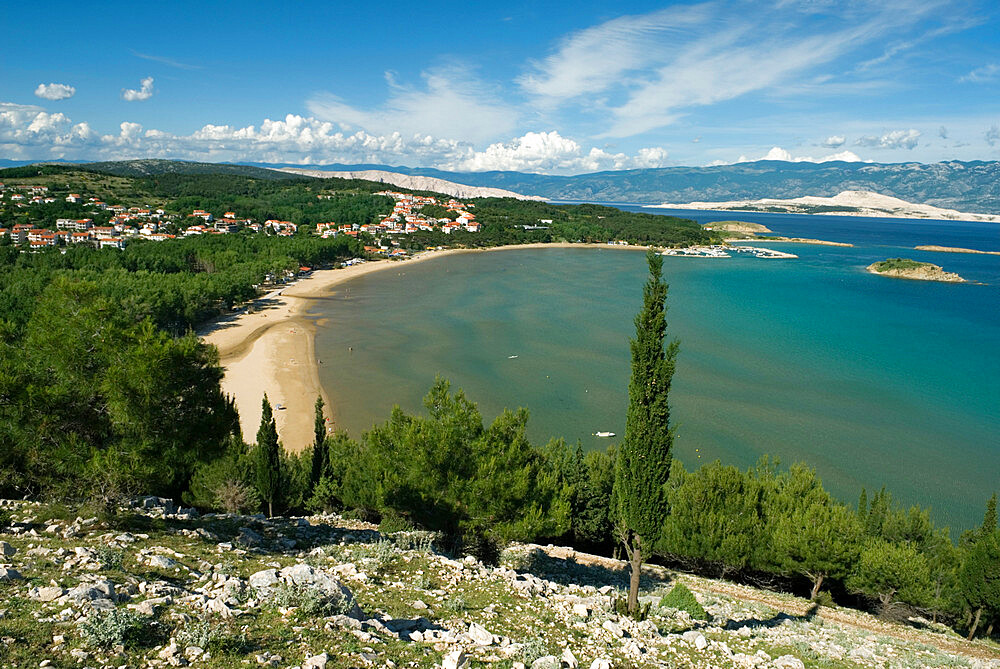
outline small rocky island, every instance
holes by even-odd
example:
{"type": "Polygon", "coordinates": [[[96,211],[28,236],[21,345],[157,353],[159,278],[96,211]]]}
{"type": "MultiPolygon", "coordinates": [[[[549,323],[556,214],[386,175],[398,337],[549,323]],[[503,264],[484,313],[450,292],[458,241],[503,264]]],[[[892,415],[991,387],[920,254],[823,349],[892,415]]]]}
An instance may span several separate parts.
{"type": "Polygon", "coordinates": [[[929,263],[915,261],[911,259],[893,258],[871,264],[867,268],[868,272],[890,277],[929,281],[952,282],[956,283],[967,281],[957,274],[944,271],[942,267],[929,263]]]}

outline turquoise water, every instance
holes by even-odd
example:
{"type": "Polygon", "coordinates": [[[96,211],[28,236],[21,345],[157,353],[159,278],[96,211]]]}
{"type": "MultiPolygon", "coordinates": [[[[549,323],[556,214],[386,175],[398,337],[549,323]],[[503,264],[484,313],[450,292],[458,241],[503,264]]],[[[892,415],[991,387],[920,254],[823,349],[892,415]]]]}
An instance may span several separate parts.
{"type": "MultiPolygon", "coordinates": [[[[986,497],[1000,486],[1000,257],[915,252],[894,245],[905,232],[896,224],[882,235],[866,235],[864,226],[886,226],[885,221],[856,220],[826,225],[848,227],[837,240],[863,242],[854,248],[782,244],[774,246],[800,255],[798,260],[664,258],[664,274],[670,285],[668,321],[671,335],[682,340],[671,400],[678,433],[674,451],[689,468],[716,458],[743,467],[767,452],[787,463],[802,460],[817,468],[829,490],[852,503],[862,488],[886,486],[904,501],[932,506],[937,522],[965,528],[979,522],[986,497]],[[985,285],[961,285],[895,280],[868,274],[862,268],[875,260],[898,255],[930,260],[985,285]]],[[[628,343],[646,274],[644,253],[612,249],[551,249],[461,254],[385,270],[342,285],[314,308],[321,381],[330,394],[338,426],[355,436],[387,417],[394,402],[413,412],[438,373],[475,400],[488,421],[506,406],[530,408],[529,435],[537,444],[557,435],[596,449],[618,440],[624,429],[629,363],[628,343]],[[607,429],[620,435],[610,440],[592,436],[607,429]]],[[[909,243],[988,247],[999,227],[946,224],[909,243]]],[[[825,238],[805,216],[778,217],[779,221],[754,219],[784,234],[825,238]]]]}

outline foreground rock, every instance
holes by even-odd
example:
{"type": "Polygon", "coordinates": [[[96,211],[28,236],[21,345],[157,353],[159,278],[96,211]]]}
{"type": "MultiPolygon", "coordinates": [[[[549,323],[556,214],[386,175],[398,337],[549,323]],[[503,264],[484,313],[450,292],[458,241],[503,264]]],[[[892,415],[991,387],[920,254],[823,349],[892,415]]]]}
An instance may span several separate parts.
{"type": "Polygon", "coordinates": [[[434,551],[431,533],[380,534],[375,526],[334,516],[289,519],[218,515],[195,516],[149,497],[135,512],[141,515],[127,531],[105,527],[94,521],[49,519],[37,504],[9,503],[16,521],[3,537],[0,600],[0,627],[18,632],[0,639],[2,666],[157,667],[274,667],[278,669],[346,669],[350,667],[480,667],[550,669],[658,667],[800,669],[806,666],[911,668],[964,666],[1000,669],[1000,650],[986,644],[969,644],[943,626],[920,620],[918,628],[888,623],[850,609],[824,608],[815,616],[805,600],[649,567],[643,574],[642,603],[651,605],[649,619],[639,622],[615,613],[613,603],[625,582],[623,562],[552,546],[520,545],[505,549],[499,566],[434,551]],[[708,621],[694,620],[688,613],[660,606],[660,600],[679,579],[689,586],[711,617],[708,621]]]}

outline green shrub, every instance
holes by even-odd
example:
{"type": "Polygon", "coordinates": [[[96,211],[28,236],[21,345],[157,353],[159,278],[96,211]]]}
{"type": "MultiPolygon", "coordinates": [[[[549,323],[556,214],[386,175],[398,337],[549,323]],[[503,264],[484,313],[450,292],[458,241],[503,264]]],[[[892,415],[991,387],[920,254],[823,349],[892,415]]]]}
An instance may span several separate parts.
{"type": "Polygon", "coordinates": [[[549,649],[545,642],[541,639],[535,638],[526,641],[522,643],[521,647],[514,656],[514,659],[523,663],[529,667],[539,658],[549,655],[549,649]]]}
{"type": "Polygon", "coordinates": [[[687,612],[693,619],[700,620],[709,620],[708,614],[698,601],[693,593],[682,583],[677,583],[671,591],[661,599],[660,607],[671,608],[687,612]]]}
{"type": "Polygon", "coordinates": [[[115,609],[103,613],[99,612],[87,618],[80,627],[84,640],[89,646],[107,648],[139,641],[146,636],[145,632],[149,624],[148,620],[135,612],[123,609],[115,609]]]}
{"type": "Polygon", "coordinates": [[[612,610],[619,615],[628,616],[638,621],[644,621],[648,616],[651,606],[651,602],[639,606],[637,610],[633,613],[629,613],[627,598],[626,596],[615,596],[612,600],[612,610]]]}
{"type": "Polygon", "coordinates": [[[315,512],[329,513],[341,508],[340,491],[336,483],[325,475],[313,488],[312,493],[306,503],[308,509],[315,512]]]}
{"type": "Polygon", "coordinates": [[[835,603],[831,593],[828,591],[824,590],[819,592],[813,601],[820,606],[833,607],[835,603]]]}
{"type": "Polygon", "coordinates": [[[429,553],[433,551],[435,543],[438,539],[438,533],[426,531],[415,530],[406,532],[398,532],[392,535],[392,540],[398,549],[403,551],[412,550],[425,553],[429,553]]]}
{"type": "Polygon", "coordinates": [[[447,610],[457,613],[462,612],[468,609],[469,605],[462,593],[457,593],[443,602],[443,607],[447,610]]]}
{"type": "Polygon", "coordinates": [[[125,553],[121,550],[106,546],[101,546],[96,549],[96,556],[102,570],[107,571],[122,571],[124,563],[125,553]]]}
{"type": "Polygon", "coordinates": [[[353,608],[354,600],[340,595],[332,595],[314,586],[290,584],[284,584],[276,589],[274,599],[276,605],[286,607],[295,607],[304,615],[312,617],[322,617],[348,613],[353,608]]]}
{"type": "Polygon", "coordinates": [[[384,534],[392,534],[398,532],[405,532],[415,529],[413,523],[408,519],[394,510],[390,509],[383,513],[381,521],[379,525],[379,531],[384,534]]]}
{"type": "Polygon", "coordinates": [[[185,623],[177,630],[175,637],[178,646],[185,648],[189,646],[196,646],[216,655],[246,655],[252,647],[244,629],[235,634],[221,624],[214,624],[210,620],[203,618],[185,623]]]}
{"type": "Polygon", "coordinates": [[[362,560],[372,563],[376,569],[381,569],[385,567],[395,560],[398,555],[395,543],[384,539],[381,539],[375,543],[363,544],[355,548],[355,555],[362,560]]]}

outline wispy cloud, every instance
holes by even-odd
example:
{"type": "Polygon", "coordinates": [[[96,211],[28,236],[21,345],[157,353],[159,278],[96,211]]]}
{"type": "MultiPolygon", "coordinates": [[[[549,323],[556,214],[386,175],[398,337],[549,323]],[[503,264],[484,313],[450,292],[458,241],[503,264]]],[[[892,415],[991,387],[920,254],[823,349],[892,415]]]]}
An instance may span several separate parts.
{"type": "Polygon", "coordinates": [[[1000,143],[1000,126],[996,125],[992,125],[984,134],[984,137],[989,146],[993,147],[1000,143]]]}
{"type": "Polygon", "coordinates": [[[355,128],[378,134],[398,132],[404,135],[420,134],[447,137],[475,143],[490,141],[499,136],[512,134],[518,120],[518,113],[515,107],[502,99],[497,92],[477,79],[472,71],[460,65],[451,65],[425,71],[422,75],[423,86],[397,83],[394,73],[386,73],[389,95],[384,104],[372,109],[362,109],[348,104],[334,94],[323,93],[313,96],[307,103],[308,110],[318,118],[339,124],[345,128],[355,128]]]}
{"type": "Polygon", "coordinates": [[[71,97],[75,94],[76,90],[73,86],[57,83],[51,83],[49,84],[39,84],[33,93],[37,97],[53,101],[63,100],[71,97]]]}
{"type": "Polygon", "coordinates": [[[921,132],[915,129],[911,128],[906,130],[896,130],[888,132],[879,136],[864,136],[857,139],[855,143],[858,146],[887,149],[904,149],[911,150],[917,146],[921,132]]]}
{"type": "MultiPolygon", "coordinates": [[[[555,109],[586,100],[588,105],[610,116],[603,136],[628,137],[670,124],[694,109],[759,91],[770,91],[806,80],[821,87],[822,69],[838,63],[835,73],[846,70],[840,60],[894,35],[909,36],[925,18],[944,15],[944,0],[865,2],[817,6],[813,3],[787,2],[785,6],[769,7],[740,0],[719,0],[689,7],[673,7],[643,15],[620,17],[565,37],[548,57],[530,63],[530,70],[517,80],[520,87],[540,109],[555,109]],[[823,14],[822,20],[813,20],[816,13],[823,14]]],[[[895,54],[917,41],[957,28],[950,23],[909,40],[900,39],[895,54]]]]}
{"type": "Polygon", "coordinates": [[[203,66],[180,62],[170,58],[142,53],[131,49],[131,53],[135,56],[139,58],[167,65],[178,69],[189,70],[196,70],[203,69],[203,66]]]}
{"type": "Polygon", "coordinates": [[[146,77],[140,82],[141,86],[140,89],[122,89],[121,98],[127,101],[143,101],[152,97],[154,93],[153,87],[154,77],[146,77]]]}
{"type": "Polygon", "coordinates": [[[957,80],[962,83],[979,83],[997,81],[1000,77],[1000,64],[994,63],[990,63],[978,68],[974,69],[957,80]]]}

